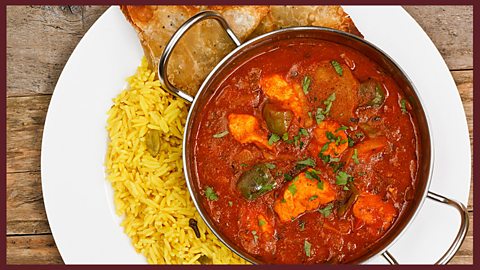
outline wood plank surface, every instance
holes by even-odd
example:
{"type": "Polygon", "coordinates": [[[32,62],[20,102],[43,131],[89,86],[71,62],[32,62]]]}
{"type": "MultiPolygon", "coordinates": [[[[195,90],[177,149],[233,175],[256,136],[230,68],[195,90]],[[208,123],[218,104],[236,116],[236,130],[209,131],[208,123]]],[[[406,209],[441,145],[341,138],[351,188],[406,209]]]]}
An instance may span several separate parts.
{"type": "MultiPolygon", "coordinates": [[[[95,20],[106,10],[107,6],[8,6],[7,11],[7,235],[7,264],[30,264],[63,263],[53,240],[45,213],[41,191],[40,164],[41,136],[50,98],[59,75],[75,46],[95,20]]],[[[406,9],[428,34],[439,50],[451,71],[463,103],[470,134],[470,142],[473,142],[473,19],[471,7],[457,6],[407,6],[406,9]]],[[[452,261],[453,264],[471,264],[473,260],[473,226],[470,226],[466,240],[452,261]]],[[[473,221],[473,183],[472,183],[468,205],[471,225],[473,221]]]]}

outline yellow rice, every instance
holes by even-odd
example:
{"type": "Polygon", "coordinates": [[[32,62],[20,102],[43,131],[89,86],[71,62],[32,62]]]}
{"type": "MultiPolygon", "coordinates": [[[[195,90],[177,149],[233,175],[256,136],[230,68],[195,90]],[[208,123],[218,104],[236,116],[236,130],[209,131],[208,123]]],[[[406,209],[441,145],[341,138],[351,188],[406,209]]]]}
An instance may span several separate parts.
{"type": "Polygon", "coordinates": [[[124,217],[122,224],[125,233],[129,236],[136,251],[144,255],[150,264],[199,264],[199,258],[206,256],[217,264],[241,264],[246,263],[226,247],[211,233],[197,212],[187,190],[182,169],[182,138],[188,110],[188,105],[181,100],[175,98],[160,88],[159,80],[155,80],[155,73],[148,69],[147,61],[143,59],[135,74],[127,79],[129,87],[123,91],[113,100],[114,104],[108,112],[107,128],[109,136],[106,164],[107,177],[114,190],[114,200],[117,214],[124,217]],[[156,157],[152,157],[145,147],[145,135],[149,129],[159,130],[162,134],[160,152],[156,157]],[[189,225],[189,218],[193,218],[197,221],[201,237],[197,238],[189,225]]]}

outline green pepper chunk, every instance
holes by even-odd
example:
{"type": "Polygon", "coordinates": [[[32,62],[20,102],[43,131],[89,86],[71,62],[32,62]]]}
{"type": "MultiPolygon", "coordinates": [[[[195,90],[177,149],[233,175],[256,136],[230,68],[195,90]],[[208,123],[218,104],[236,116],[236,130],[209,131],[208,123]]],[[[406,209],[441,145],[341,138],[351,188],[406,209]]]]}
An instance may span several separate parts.
{"type": "Polygon", "coordinates": [[[360,100],[360,104],[362,105],[379,107],[383,104],[385,100],[386,92],[384,88],[381,83],[373,79],[368,79],[360,84],[359,90],[360,100]]]}
{"type": "Polygon", "coordinates": [[[288,110],[284,110],[270,103],[266,103],[263,109],[263,117],[265,120],[269,131],[275,134],[283,134],[287,132],[293,117],[292,112],[288,110]]]}
{"type": "Polygon", "coordinates": [[[273,177],[267,164],[257,164],[250,170],[244,172],[240,177],[237,183],[237,187],[246,200],[254,200],[277,187],[273,177]]]}

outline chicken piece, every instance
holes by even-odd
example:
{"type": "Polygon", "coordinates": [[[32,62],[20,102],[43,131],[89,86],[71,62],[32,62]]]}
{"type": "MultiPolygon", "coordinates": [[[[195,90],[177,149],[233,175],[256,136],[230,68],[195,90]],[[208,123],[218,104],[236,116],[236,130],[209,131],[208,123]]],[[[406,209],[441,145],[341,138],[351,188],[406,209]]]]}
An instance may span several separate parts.
{"type": "Polygon", "coordinates": [[[264,148],[271,150],[274,148],[268,144],[267,136],[267,132],[261,129],[258,120],[254,116],[246,114],[235,114],[233,113],[228,116],[228,127],[230,132],[234,139],[244,144],[249,143],[253,143],[259,147],[264,148]]]}
{"type": "Polygon", "coordinates": [[[299,174],[293,181],[288,184],[281,195],[274,201],[274,210],[278,215],[281,221],[284,222],[293,220],[302,214],[307,211],[316,209],[323,205],[335,200],[336,196],[336,192],[331,186],[328,181],[318,180],[313,177],[307,177],[306,173],[311,176],[312,170],[310,170],[305,173],[299,174]]]}
{"type": "Polygon", "coordinates": [[[313,138],[310,144],[309,149],[312,154],[316,156],[320,153],[325,156],[337,157],[345,151],[348,147],[348,139],[345,130],[342,130],[340,125],[336,122],[329,120],[327,120],[320,123],[313,131],[313,138]]]}
{"type": "MultiPolygon", "coordinates": [[[[243,41],[252,33],[269,11],[269,6],[200,6],[168,5],[122,5],[120,9],[136,31],[151,68],[156,71],[159,59],[167,43],[175,32],[185,21],[199,12],[207,10],[214,10],[223,16],[238,38],[243,41]]],[[[205,20],[192,27],[180,40],[172,54],[168,67],[168,77],[174,86],[184,90],[194,96],[200,85],[208,74],[223,57],[236,47],[216,20],[205,20]]]]}
{"type": "Polygon", "coordinates": [[[332,61],[322,61],[316,68],[313,78],[313,82],[317,91],[319,100],[326,100],[331,93],[335,93],[336,99],[329,113],[330,116],[341,123],[348,124],[350,120],[354,115],[354,110],[358,107],[359,101],[357,94],[360,85],[358,81],[353,75],[349,67],[343,63],[344,60],[336,59],[338,64],[337,69],[333,66],[332,61]]]}
{"type": "Polygon", "coordinates": [[[304,93],[300,86],[296,83],[292,85],[287,82],[280,75],[276,74],[271,76],[261,79],[260,84],[262,89],[264,93],[268,98],[273,100],[281,104],[281,106],[292,111],[296,117],[300,119],[301,125],[305,124],[306,128],[312,125],[313,121],[308,115],[307,106],[306,105],[307,101],[304,93]]]}
{"type": "Polygon", "coordinates": [[[239,231],[238,236],[240,237],[240,241],[243,247],[248,251],[254,254],[259,254],[265,252],[270,253],[274,252],[276,240],[275,236],[274,223],[275,222],[272,211],[264,209],[266,205],[258,205],[247,208],[242,208],[238,221],[239,227],[239,231]]]}
{"type": "Polygon", "coordinates": [[[392,203],[388,201],[383,201],[381,197],[378,195],[366,193],[362,193],[359,197],[353,207],[353,215],[362,222],[370,228],[371,233],[376,234],[382,233],[389,228],[397,214],[397,212],[392,203]]]}

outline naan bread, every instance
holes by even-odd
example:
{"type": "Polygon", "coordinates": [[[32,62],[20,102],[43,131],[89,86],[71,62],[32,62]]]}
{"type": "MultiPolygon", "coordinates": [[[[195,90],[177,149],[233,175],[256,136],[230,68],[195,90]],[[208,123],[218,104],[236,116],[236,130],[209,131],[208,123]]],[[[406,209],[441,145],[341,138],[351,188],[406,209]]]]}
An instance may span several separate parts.
{"type": "Polygon", "coordinates": [[[363,37],[347,13],[346,14],[341,6],[270,6],[270,11],[262,21],[258,28],[254,32],[250,38],[256,36],[275,30],[282,28],[297,26],[318,26],[331,28],[354,34],[358,36],[363,37]]]}
{"type": "MultiPolygon", "coordinates": [[[[165,46],[175,31],[188,19],[202,10],[214,10],[221,14],[227,21],[238,38],[243,41],[252,33],[269,11],[269,6],[121,6],[121,10],[137,32],[147,58],[151,67],[156,70],[161,55],[165,46]]],[[[190,94],[194,95],[207,75],[219,61],[236,47],[218,23],[212,19],[203,21],[190,29],[181,39],[173,52],[168,65],[168,77],[172,84],[190,94]]]]}
{"type": "MultiPolygon", "coordinates": [[[[152,69],[157,70],[158,61],[166,44],[177,29],[188,19],[202,10],[213,10],[219,12],[226,20],[234,32],[241,41],[278,29],[293,26],[318,26],[329,27],[362,36],[351,19],[340,6],[121,6],[121,10],[137,32],[146,56],[152,69]]],[[[236,47],[218,23],[213,20],[206,20],[191,28],[182,38],[174,50],[170,59],[168,67],[168,77],[172,84],[192,95],[196,93],[207,75],[223,57],[236,47]]]]}

